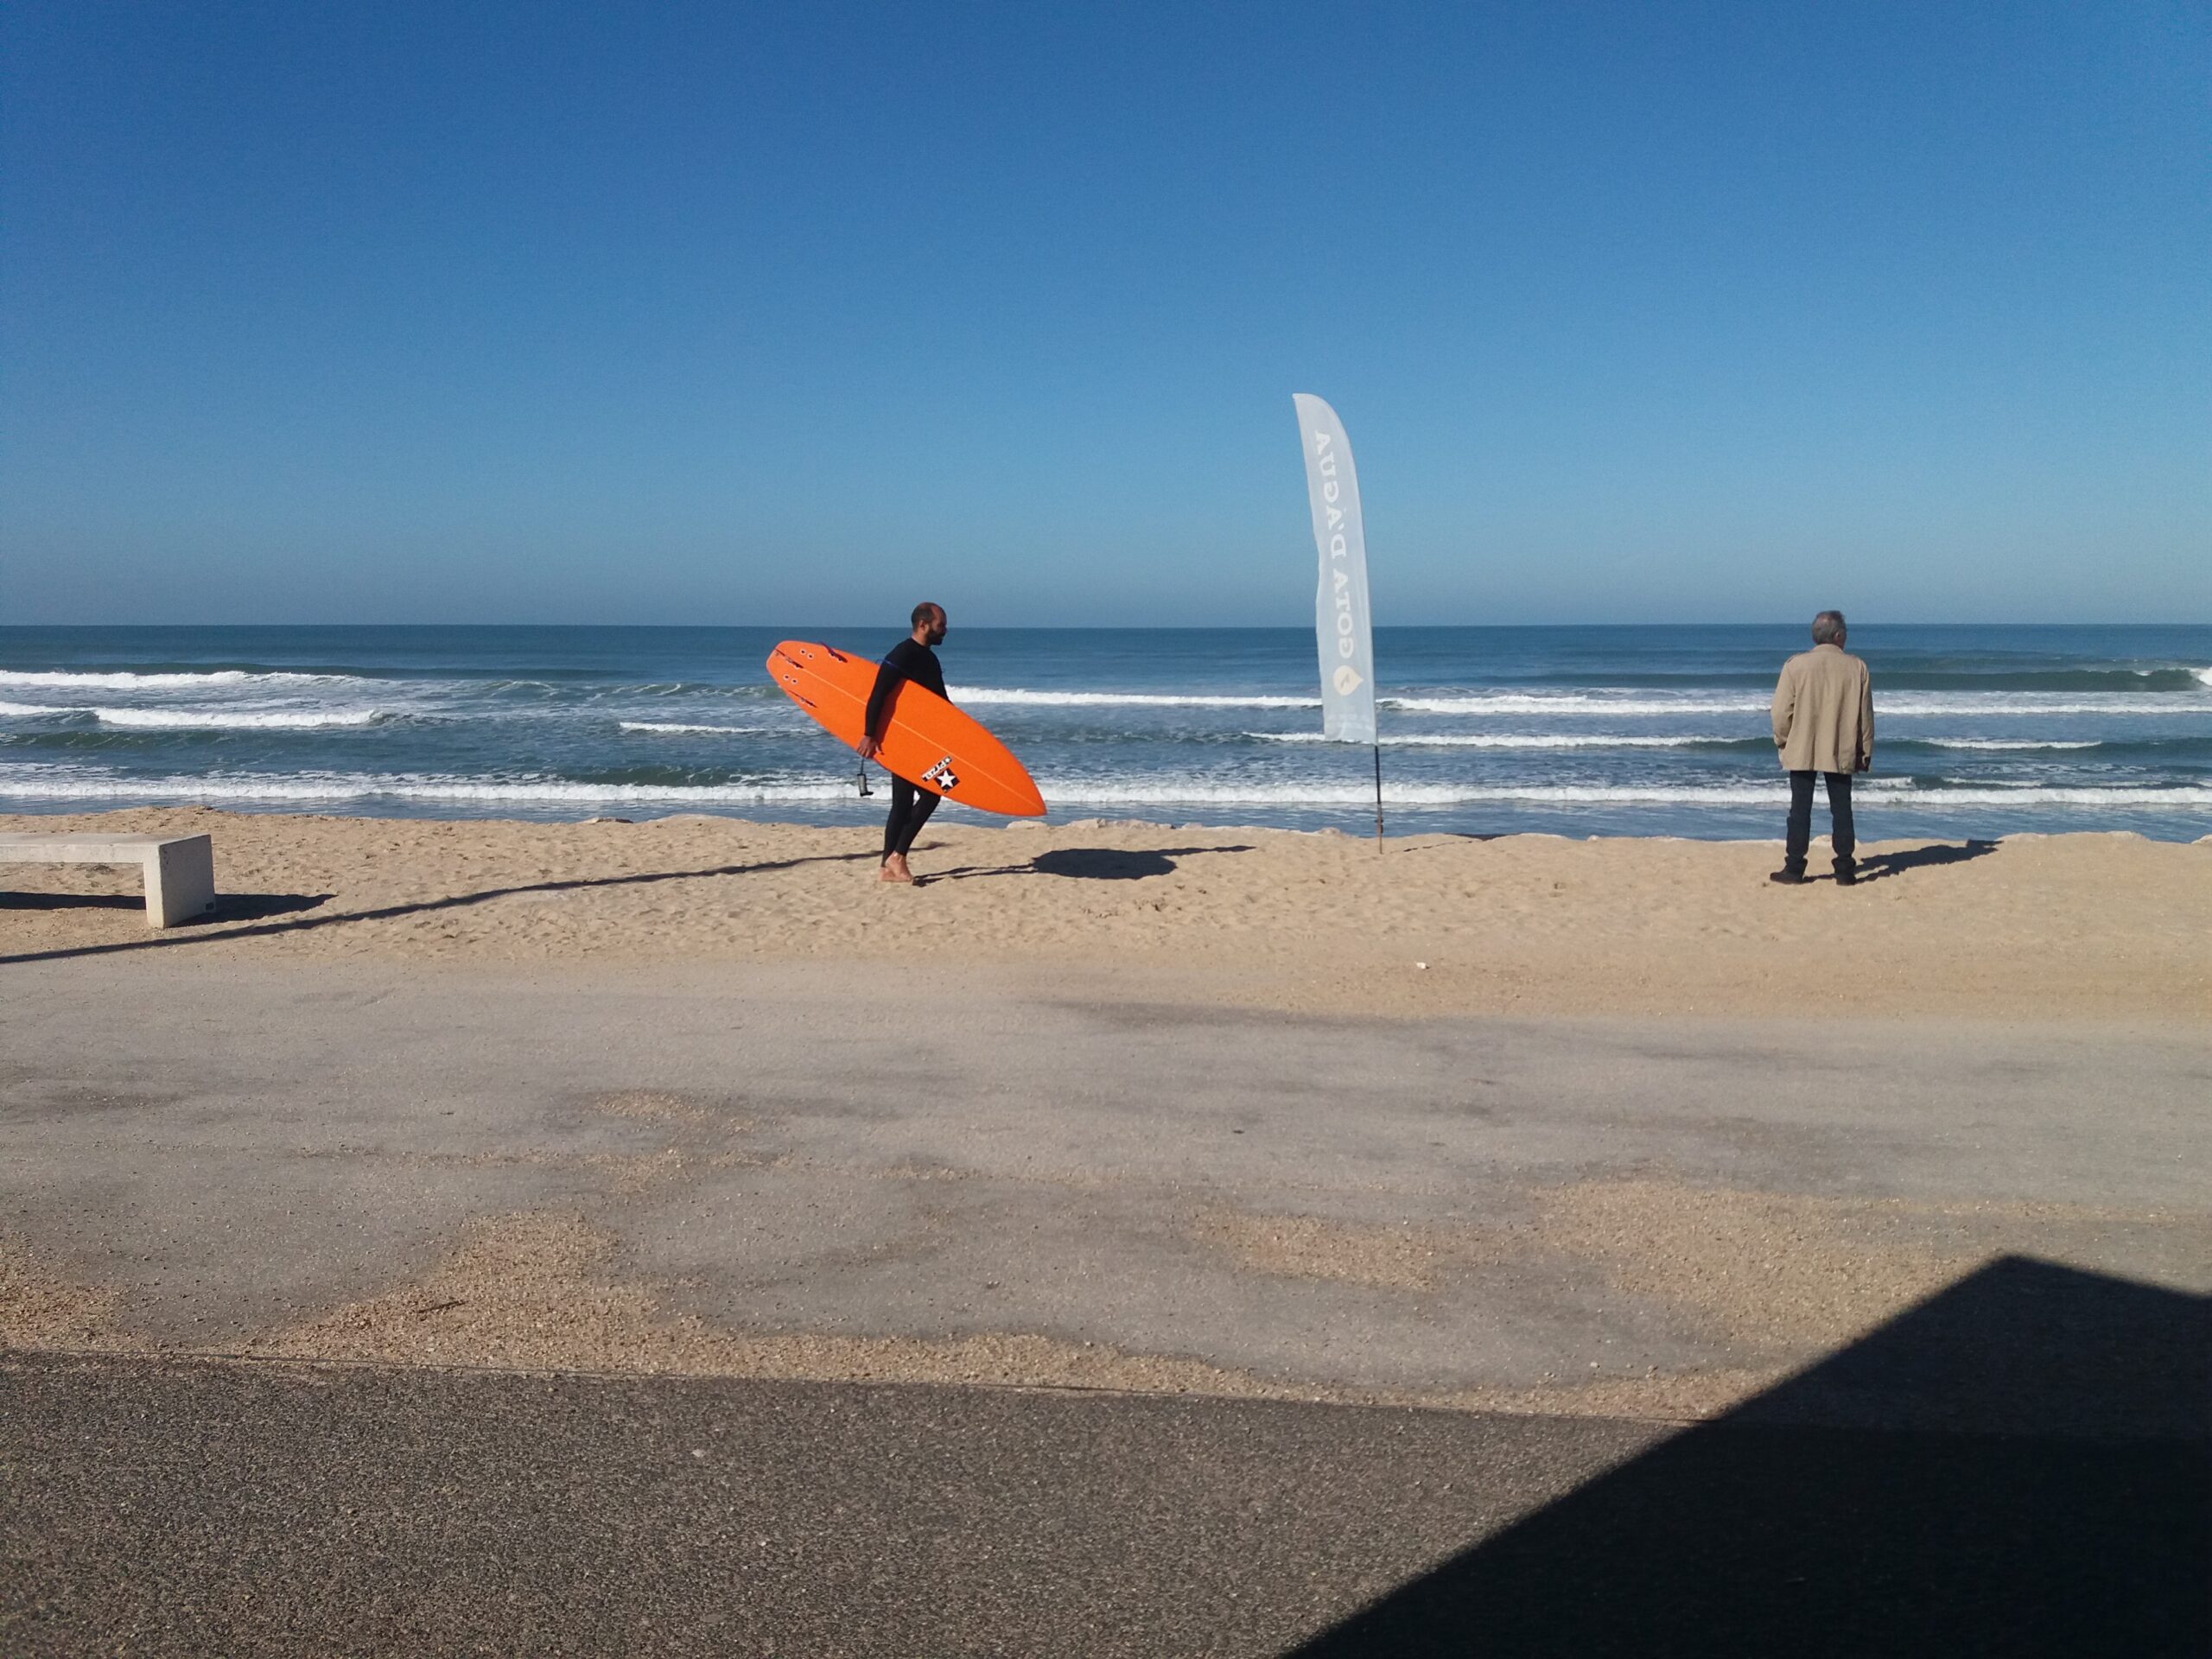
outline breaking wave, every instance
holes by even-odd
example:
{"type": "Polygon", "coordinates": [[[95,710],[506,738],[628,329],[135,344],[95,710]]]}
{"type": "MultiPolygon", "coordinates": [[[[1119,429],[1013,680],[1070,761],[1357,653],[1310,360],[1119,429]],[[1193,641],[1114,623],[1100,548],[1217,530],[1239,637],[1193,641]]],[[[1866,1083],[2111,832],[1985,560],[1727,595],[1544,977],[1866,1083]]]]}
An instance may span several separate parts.
{"type": "Polygon", "coordinates": [[[1911,741],[1926,747],[1955,750],[1990,751],[2080,750],[2102,747],[2096,740],[2060,741],[1995,739],[1954,739],[1928,738],[1911,741]]]}
{"type": "Polygon", "coordinates": [[[0,798],[31,799],[220,802],[308,804],[389,801],[462,804],[586,804],[623,802],[701,805],[757,805],[851,798],[853,789],[849,780],[679,785],[598,783],[558,779],[495,779],[399,774],[313,773],[137,779],[77,774],[44,777],[28,768],[16,775],[0,773],[0,798]]]}
{"type": "MultiPolygon", "coordinates": [[[[1766,714],[1771,702],[1768,696],[1650,697],[1577,694],[1479,693],[1430,696],[1388,696],[1379,700],[1382,707],[1413,712],[1472,716],[1500,715],[1663,717],[1689,715],[1766,714]]],[[[1986,717],[2004,715],[2141,715],[2212,712],[2212,706],[2198,699],[2119,695],[2069,698],[2035,693],[1929,694],[1907,692],[1885,694],[1878,684],[1875,695],[1876,713],[1879,715],[1986,717]]]]}
{"type": "Polygon", "coordinates": [[[287,672],[250,672],[240,669],[195,672],[159,672],[73,671],[0,671],[0,684],[130,691],[170,690],[252,685],[270,687],[370,683],[354,676],[287,672]]]}
{"type": "Polygon", "coordinates": [[[1592,714],[1637,716],[1766,712],[1770,700],[1764,696],[1699,697],[1690,696],[1661,698],[1568,694],[1553,695],[1499,692],[1430,696],[1389,696],[1377,699],[1382,707],[1402,711],[1454,715],[1584,715],[1592,714]]]}
{"type": "MultiPolygon", "coordinates": [[[[325,804],[372,801],[537,804],[656,804],[679,807],[753,806],[852,800],[849,780],[766,779],[692,785],[594,782],[550,778],[493,779],[407,774],[312,773],[139,779],[25,769],[0,776],[0,798],[325,804]]],[[[1385,782],[1384,803],[1405,807],[1492,804],[1578,805],[1771,806],[1787,800],[1787,787],[1778,779],[1770,785],[1478,785],[1385,782]]],[[[1306,809],[1361,805],[1373,799],[1363,783],[1206,781],[1163,777],[1147,780],[1066,779],[1041,780],[1040,788],[1053,806],[1277,806],[1306,809]]],[[[2115,810],[2212,808],[2212,787],[1982,786],[1868,782],[1856,791],[1860,801],[1927,808],[1961,806],[2079,806],[2115,810]]]]}
{"type": "MultiPolygon", "coordinates": [[[[1786,783],[1704,785],[1466,785],[1452,784],[1393,784],[1385,779],[1384,803],[1411,806],[1493,803],[1605,805],[1638,804],[1698,807],[1786,804],[1789,795],[1786,783]]],[[[1984,787],[1863,783],[1854,793],[1857,800],[1923,807],[1981,805],[2081,805],[2111,809],[2212,807],[2212,786],[2175,787],[2063,786],[1984,787]]],[[[1361,784],[1211,784],[1165,780],[1131,783],[1072,781],[1039,785],[1050,804],[1343,805],[1372,804],[1372,787],[1361,784]]]]}
{"type": "MultiPolygon", "coordinates": [[[[1377,696],[1378,707],[1399,712],[1464,716],[1509,715],[1648,717],[1766,714],[1771,706],[1770,695],[1676,696],[1495,691],[1377,696]]],[[[2212,709],[2196,698],[2117,694],[2085,696],[2034,692],[1941,693],[1885,693],[1877,686],[1877,715],[1980,716],[2018,715],[2158,714],[2212,709]]],[[[1322,707],[1319,697],[1265,694],[1154,693],[954,686],[948,694],[956,703],[977,707],[1152,708],[1313,709],[1322,707]]]]}
{"type": "Polygon", "coordinates": [[[90,710],[103,725],[140,729],[270,730],[298,730],[370,726],[385,716],[377,709],[278,710],[132,709],[100,707],[90,710]]]}
{"type": "MultiPolygon", "coordinates": [[[[1382,747],[1471,748],[1546,751],[1586,748],[1656,748],[1731,747],[1747,742],[1770,748],[1766,739],[1705,735],[1664,736],[1578,734],[1385,734],[1378,740],[1382,747]]],[[[1281,733],[1254,733],[1243,735],[1262,741],[1305,744],[1331,742],[1323,734],[1310,732],[1281,733]]]]}
{"type": "Polygon", "coordinates": [[[1161,694],[1110,691],[1039,691],[1015,688],[950,687],[948,694],[954,703],[980,706],[1262,708],[1273,709],[1316,709],[1321,706],[1319,698],[1266,695],[1161,694]]]}
{"type": "Polygon", "coordinates": [[[765,727],[623,721],[618,723],[620,730],[664,734],[763,734],[779,728],[765,727]]]}
{"type": "Polygon", "coordinates": [[[388,718],[385,711],[375,709],[257,709],[243,707],[191,709],[40,705],[0,701],[0,719],[88,717],[103,726],[129,729],[164,730],[302,730],[366,727],[388,718]]]}

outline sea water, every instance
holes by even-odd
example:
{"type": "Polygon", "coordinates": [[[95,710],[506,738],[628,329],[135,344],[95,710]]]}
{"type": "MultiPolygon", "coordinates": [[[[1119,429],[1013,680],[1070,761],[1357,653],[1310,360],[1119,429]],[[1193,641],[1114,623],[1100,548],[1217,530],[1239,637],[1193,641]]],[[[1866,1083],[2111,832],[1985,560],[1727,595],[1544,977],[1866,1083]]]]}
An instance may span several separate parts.
{"type": "MultiPolygon", "coordinates": [[[[857,761],[769,684],[762,663],[779,638],[817,639],[874,658],[902,636],[896,619],[883,626],[756,628],[438,627],[0,628],[0,811],[54,812],[193,802],[246,810],[551,819],[693,812],[824,823],[873,822],[884,808],[882,774],[861,798],[857,761]]],[[[1768,702],[1782,658],[1809,644],[1803,626],[1378,629],[1376,649],[1384,808],[1391,830],[1774,838],[1787,798],[1769,728],[1768,702]]],[[[1863,838],[2126,830],[2167,840],[2212,834],[2212,626],[1961,627],[1863,625],[1850,638],[1874,673],[1876,764],[1857,796],[1863,838]]],[[[1039,630],[960,628],[957,621],[942,656],[952,697],[1004,738],[1033,771],[1054,817],[1370,830],[1374,813],[1371,751],[1321,741],[1313,636],[1306,630],[1039,630]]]]}

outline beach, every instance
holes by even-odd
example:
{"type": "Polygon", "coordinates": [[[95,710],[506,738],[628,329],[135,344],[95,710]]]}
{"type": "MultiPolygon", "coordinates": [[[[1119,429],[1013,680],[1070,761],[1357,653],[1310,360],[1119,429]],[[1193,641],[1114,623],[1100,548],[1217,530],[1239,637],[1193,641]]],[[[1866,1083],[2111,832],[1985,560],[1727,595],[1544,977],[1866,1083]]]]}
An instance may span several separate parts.
{"type": "Polygon", "coordinates": [[[1866,845],[1860,886],[1775,889],[1776,845],[1639,838],[1389,836],[1085,820],[1044,825],[933,823],[917,854],[917,890],[878,887],[874,831],[683,816],[642,822],[533,823],[244,815],[186,807],[0,820],[7,831],[213,836],[225,916],[163,936],[149,936],[137,906],[90,903],[135,895],[135,871],[91,867],[16,867],[9,891],[54,895],[50,908],[18,897],[0,916],[6,958],[94,950],[260,963],[355,959],[611,967],[655,963],[896,963],[925,972],[943,964],[1094,977],[1115,996],[1367,1016],[1684,1014],[1808,1021],[1859,1017],[2194,1023],[2212,1014],[2212,842],[2152,842],[2126,833],[1866,845]]]}

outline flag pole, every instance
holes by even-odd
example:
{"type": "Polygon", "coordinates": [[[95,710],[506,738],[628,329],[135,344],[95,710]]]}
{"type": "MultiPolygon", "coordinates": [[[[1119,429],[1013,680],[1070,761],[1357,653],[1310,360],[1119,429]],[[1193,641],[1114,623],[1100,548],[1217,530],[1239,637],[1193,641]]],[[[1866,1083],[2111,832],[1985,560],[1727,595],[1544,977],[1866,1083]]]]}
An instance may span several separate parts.
{"type": "Polygon", "coordinates": [[[1384,826],[1379,741],[1379,738],[1373,747],[1375,788],[1376,793],[1376,847],[1378,855],[1382,849],[1384,826]]]}

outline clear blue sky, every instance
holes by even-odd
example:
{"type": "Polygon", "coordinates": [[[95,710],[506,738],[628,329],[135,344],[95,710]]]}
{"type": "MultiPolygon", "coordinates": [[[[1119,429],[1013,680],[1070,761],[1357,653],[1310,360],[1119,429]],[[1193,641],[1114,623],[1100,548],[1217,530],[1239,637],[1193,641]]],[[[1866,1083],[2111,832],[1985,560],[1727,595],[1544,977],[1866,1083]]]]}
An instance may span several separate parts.
{"type": "Polygon", "coordinates": [[[0,41],[0,621],[851,621],[938,595],[968,624],[1296,622],[1311,616],[1313,559],[1290,393],[1317,391],[1344,415],[1364,485],[1376,610],[1382,622],[1797,619],[1827,603],[1873,620],[2212,620],[2212,9],[2201,4],[948,5],[10,2],[0,41]]]}

